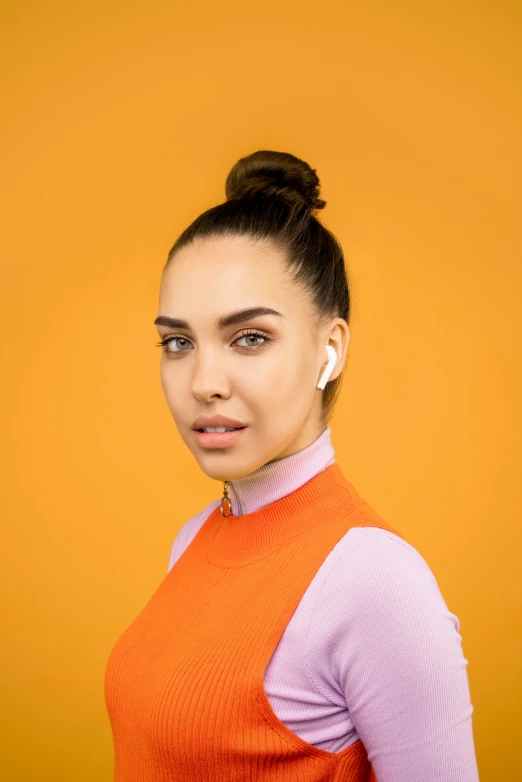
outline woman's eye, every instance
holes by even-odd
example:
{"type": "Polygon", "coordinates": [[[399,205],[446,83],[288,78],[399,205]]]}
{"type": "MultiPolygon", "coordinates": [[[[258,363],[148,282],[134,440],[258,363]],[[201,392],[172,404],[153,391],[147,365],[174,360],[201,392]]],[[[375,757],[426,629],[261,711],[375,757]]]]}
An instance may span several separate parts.
{"type": "Polygon", "coordinates": [[[171,337],[163,340],[159,344],[163,346],[164,352],[169,353],[178,352],[182,352],[185,350],[185,346],[190,343],[186,338],[180,337],[171,337]],[[177,343],[181,343],[182,347],[179,349],[172,348],[171,345],[175,345],[177,343]]]}
{"type": "Polygon", "coordinates": [[[259,347],[262,343],[249,341],[252,340],[258,340],[260,339],[266,341],[267,338],[260,334],[254,333],[250,333],[242,336],[235,341],[237,342],[240,340],[246,340],[247,344],[242,346],[249,348],[259,347]]]}

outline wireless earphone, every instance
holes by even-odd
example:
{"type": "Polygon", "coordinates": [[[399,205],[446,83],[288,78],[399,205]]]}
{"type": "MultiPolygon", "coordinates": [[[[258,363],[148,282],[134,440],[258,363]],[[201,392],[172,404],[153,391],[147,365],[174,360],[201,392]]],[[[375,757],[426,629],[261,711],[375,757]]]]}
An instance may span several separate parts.
{"type": "Polygon", "coordinates": [[[324,389],[327,382],[334,368],[337,361],[337,353],[335,349],[330,345],[325,345],[328,356],[328,362],[324,370],[318,383],[317,388],[324,389]]]}

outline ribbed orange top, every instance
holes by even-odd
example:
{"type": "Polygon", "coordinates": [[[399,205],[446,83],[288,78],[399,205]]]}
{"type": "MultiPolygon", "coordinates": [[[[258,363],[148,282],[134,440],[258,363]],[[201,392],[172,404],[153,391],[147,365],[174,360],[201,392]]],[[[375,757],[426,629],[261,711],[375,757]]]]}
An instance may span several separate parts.
{"type": "Polygon", "coordinates": [[[114,737],[115,782],[222,782],[259,780],[282,782],[377,782],[360,739],[339,753],[331,753],[307,743],[291,731],[276,715],[264,691],[264,673],[289,620],[326,556],[351,527],[371,526],[383,528],[403,537],[389,525],[359,496],[335,462],[291,493],[253,513],[224,518],[217,507],[132,624],[119,639],[108,657],[105,678],[105,698],[114,737]]]}

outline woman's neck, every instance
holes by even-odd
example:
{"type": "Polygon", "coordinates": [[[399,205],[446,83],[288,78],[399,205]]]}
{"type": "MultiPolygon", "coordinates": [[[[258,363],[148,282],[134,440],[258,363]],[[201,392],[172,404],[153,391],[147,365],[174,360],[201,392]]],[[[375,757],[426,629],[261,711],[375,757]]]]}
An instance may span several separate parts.
{"type": "Polygon", "coordinates": [[[287,457],[267,463],[254,471],[240,478],[230,481],[229,490],[232,502],[232,511],[235,516],[253,512],[277,500],[293,491],[306,482],[335,461],[334,450],[331,441],[331,429],[327,426],[318,438],[305,448],[287,457]]]}

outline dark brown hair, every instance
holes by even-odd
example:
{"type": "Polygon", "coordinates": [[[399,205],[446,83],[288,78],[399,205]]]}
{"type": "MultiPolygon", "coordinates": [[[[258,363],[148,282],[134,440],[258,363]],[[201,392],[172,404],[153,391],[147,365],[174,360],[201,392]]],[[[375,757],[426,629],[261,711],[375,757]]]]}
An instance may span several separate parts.
{"type": "MultiPolygon", "coordinates": [[[[278,249],[284,251],[288,270],[292,272],[293,278],[310,294],[314,312],[314,321],[319,326],[324,325],[333,317],[339,317],[350,323],[350,299],[348,278],[342,248],[333,234],[325,228],[313,213],[324,208],[327,203],[319,198],[319,180],[315,170],[302,160],[288,153],[260,150],[238,160],[229,173],[225,183],[226,201],[205,211],[186,228],[171,248],[164,269],[168,266],[176,252],[193,241],[209,237],[244,235],[260,240],[268,240],[278,249]]],[[[340,376],[327,383],[323,393],[322,407],[324,423],[328,423],[340,389],[341,380],[340,376]]]]}

